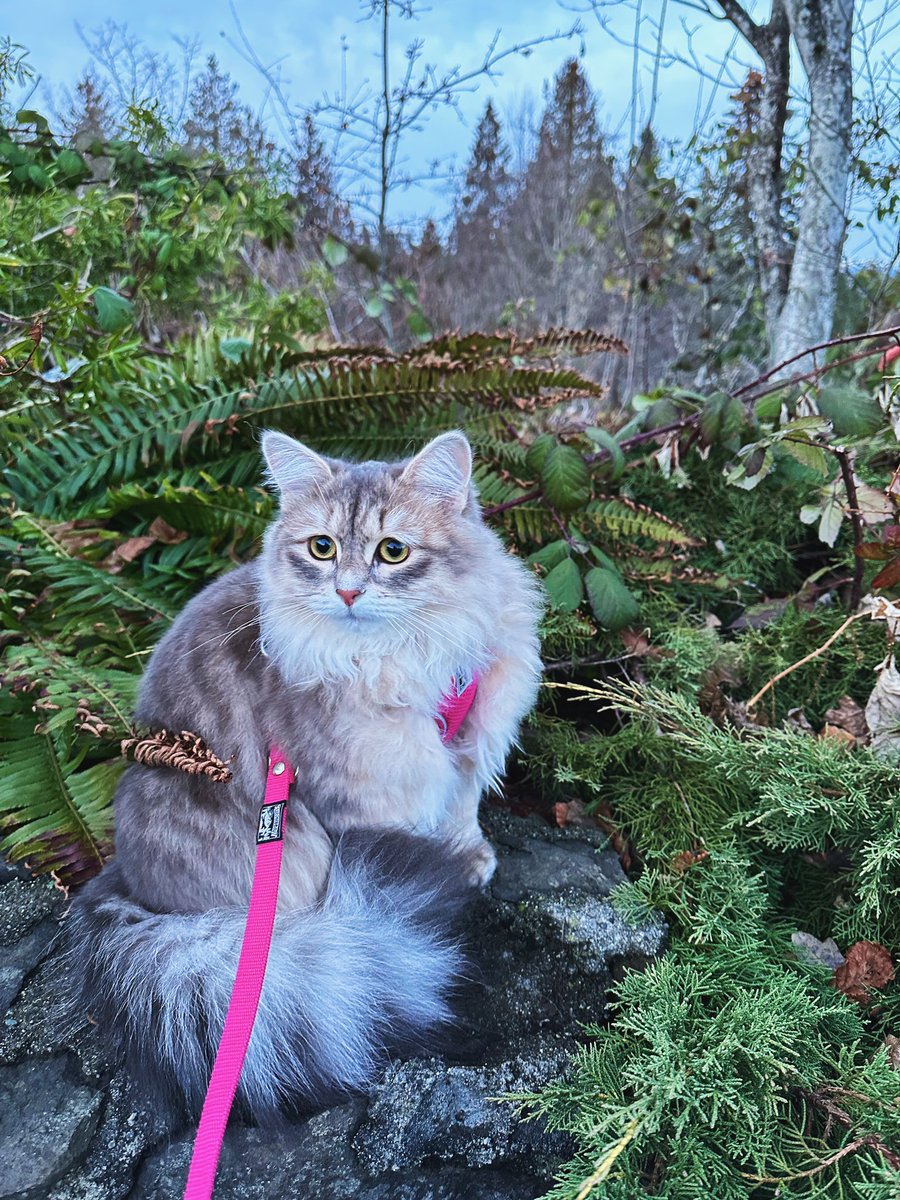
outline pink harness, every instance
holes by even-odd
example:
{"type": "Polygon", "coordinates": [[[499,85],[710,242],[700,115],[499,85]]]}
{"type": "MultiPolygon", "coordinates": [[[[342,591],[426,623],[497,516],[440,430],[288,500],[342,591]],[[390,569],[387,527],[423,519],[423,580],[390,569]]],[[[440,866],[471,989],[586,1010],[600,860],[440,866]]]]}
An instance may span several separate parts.
{"type": "MultiPolygon", "coordinates": [[[[197,1131],[183,1200],[208,1200],[212,1195],[216,1171],[224,1135],[256,1017],[271,943],[276,909],[289,788],[295,781],[295,774],[280,748],[273,743],[270,747],[265,793],[257,828],[257,853],[250,901],[237,970],[223,1030],[197,1131]]],[[[442,697],[435,719],[444,745],[457,734],[476,697],[478,678],[468,679],[460,673],[451,680],[452,690],[442,697]]]]}

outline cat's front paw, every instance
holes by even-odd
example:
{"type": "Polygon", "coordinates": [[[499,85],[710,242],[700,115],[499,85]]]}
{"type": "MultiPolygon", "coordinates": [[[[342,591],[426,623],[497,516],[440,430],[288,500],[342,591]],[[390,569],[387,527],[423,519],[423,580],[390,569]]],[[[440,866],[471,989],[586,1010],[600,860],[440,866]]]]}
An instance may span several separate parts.
{"type": "Polygon", "coordinates": [[[490,882],[496,870],[497,864],[497,858],[493,848],[486,840],[482,840],[468,847],[466,853],[466,863],[467,881],[472,887],[483,888],[490,882]]]}

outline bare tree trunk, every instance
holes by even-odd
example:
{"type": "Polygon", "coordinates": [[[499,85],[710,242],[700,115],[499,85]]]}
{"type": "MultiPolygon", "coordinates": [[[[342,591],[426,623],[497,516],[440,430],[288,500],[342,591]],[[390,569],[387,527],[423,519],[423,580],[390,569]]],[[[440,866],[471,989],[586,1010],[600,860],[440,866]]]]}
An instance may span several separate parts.
{"type": "Polygon", "coordinates": [[[852,85],[851,48],[853,0],[783,0],[792,32],[809,82],[811,110],[806,170],[797,237],[786,298],[771,336],[773,363],[780,362],[807,347],[829,339],[832,331],[839,269],[846,227],[846,203],[851,159],[852,85]]]}
{"type": "Polygon", "coordinates": [[[769,21],[763,25],[754,21],[739,0],[716,0],[721,11],[761,57],[765,73],[751,72],[741,96],[746,108],[751,139],[748,154],[748,191],[772,365],[831,337],[838,275],[846,225],[845,209],[849,178],[852,111],[851,43],[853,0],[772,0],[769,21]],[[796,45],[810,88],[809,133],[797,239],[791,256],[784,223],[783,143],[788,103],[791,35],[796,45]]]}
{"type": "Polygon", "coordinates": [[[770,20],[766,25],[748,28],[753,45],[763,62],[764,73],[760,79],[752,73],[745,86],[745,100],[750,128],[750,141],[747,158],[748,195],[753,233],[757,252],[758,273],[768,331],[775,329],[787,295],[791,257],[784,216],[783,146],[790,85],[790,29],[782,0],[773,0],[770,20]]]}

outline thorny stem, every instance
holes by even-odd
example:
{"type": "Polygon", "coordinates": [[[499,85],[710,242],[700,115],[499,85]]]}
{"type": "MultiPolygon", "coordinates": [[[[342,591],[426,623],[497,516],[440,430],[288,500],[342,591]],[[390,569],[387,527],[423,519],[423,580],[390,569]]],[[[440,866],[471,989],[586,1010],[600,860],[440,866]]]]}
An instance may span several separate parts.
{"type": "Polygon", "coordinates": [[[861,514],[859,508],[858,496],[849,453],[844,447],[832,449],[838,461],[847,496],[849,514],[852,526],[854,543],[854,572],[849,601],[850,612],[856,612],[862,597],[862,589],[865,564],[859,552],[865,537],[861,514]]]}
{"type": "MultiPolygon", "coordinates": [[[[809,371],[778,382],[751,395],[746,395],[786,366],[818,350],[875,338],[892,337],[900,346],[900,324],[883,329],[862,334],[840,337],[807,349],[777,365],[732,393],[736,397],[751,402],[795,384],[817,379],[823,374],[833,369],[884,352],[884,346],[877,346],[814,368],[809,371]]],[[[670,433],[688,429],[698,424],[699,414],[695,413],[669,425],[642,432],[622,441],[619,446],[623,451],[670,433]]],[[[863,543],[862,524],[858,509],[857,494],[849,465],[841,457],[846,451],[833,451],[839,459],[847,492],[856,547],[863,543]]],[[[539,487],[508,501],[484,510],[483,515],[486,519],[541,498],[543,489],[539,487]]],[[[851,608],[855,608],[860,601],[864,563],[857,557],[851,596],[851,608]]],[[[608,450],[602,449],[584,459],[590,465],[612,456],[608,450]]]]}
{"type": "MultiPolygon", "coordinates": [[[[736,390],[733,394],[738,397],[766,382],[786,367],[816,352],[838,346],[876,338],[891,337],[900,345],[900,324],[879,330],[834,338],[805,349],[777,364],[760,376],[736,390]]],[[[795,380],[779,382],[778,387],[782,387],[795,380]]],[[[884,347],[879,347],[870,352],[875,353],[884,347]]],[[[820,371],[828,368],[816,368],[820,371]]]]}

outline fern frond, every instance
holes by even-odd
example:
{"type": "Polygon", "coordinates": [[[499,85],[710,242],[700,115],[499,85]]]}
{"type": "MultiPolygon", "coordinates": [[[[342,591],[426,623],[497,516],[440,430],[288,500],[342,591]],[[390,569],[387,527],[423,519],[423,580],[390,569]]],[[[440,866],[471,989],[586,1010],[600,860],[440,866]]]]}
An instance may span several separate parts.
{"type": "Polygon", "coordinates": [[[1,679],[15,681],[16,691],[33,696],[33,707],[44,732],[51,733],[74,726],[89,716],[94,730],[113,741],[128,736],[132,729],[131,713],[134,706],[139,678],[136,667],[130,672],[125,669],[88,665],[51,643],[36,638],[30,642],[9,647],[1,679]]]}
{"type": "Polygon", "coordinates": [[[86,498],[100,488],[145,478],[178,462],[199,461],[254,443],[257,427],[271,424],[314,441],[332,435],[337,425],[348,433],[363,430],[374,419],[401,423],[421,409],[457,405],[464,413],[469,406],[531,408],[556,402],[556,396],[576,388],[584,395],[602,395],[603,388],[570,369],[487,366],[475,366],[463,373],[451,373],[406,362],[393,362],[359,371],[329,366],[328,361],[218,395],[181,386],[150,406],[134,403],[134,397],[108,399],[90,412],[56,426],[20,432],[21,446],[10,445],[12,459],[5,476],[19,502],[43,515],[61,511],[76,497],[86,498]]]}
{"type": "Polygon", "coordinates": [[[22,717],[0,721],[0,833],[0,854],[13,861],[24,862],[35,872],[55,872],[64,885],[79,884],[97,872],[112,849],[112,796],[125,762],[111,759],[79,771],[77,761],[65,761],[52,734],[33,734],[33,722],[22,717]]]}
{"type": "Polygon", "coordinates": [[[522,338],[512,332],[485,333],[477,331],[463,335],[456,331],[438,337],[407,353],[410,359],[446,354],[452,359],[475,358],[482,359],[565,355],[575,357],[596,353],[628,353],[626,343],[613,335],[593,330],[576,330],[560,327],[550,329],[531,338],[522,338]]]}
{"type": "Polygon", "coordinates": [[[260,538],[271,518],[275,507],[274,498],[261,488],[243,488],[223,486],[210,476],[204,474],[201,486],[177,486],[164,479],[155,491],[136,483],[110,490],[104,500],[91,507],[91,511],[103,517],[133,513],[151,520],[158,516],[175,529],[217,539],[260,538]]]}
{"type": "Polygon", "coordinates": [[[623,497],[600,497],[587,505],[585,518],[593,528],[604,531],[616,538],[644,537],[655,543],[665,545],[695,546],[699,544],[684,528],[655,510],[623,497]]]}

